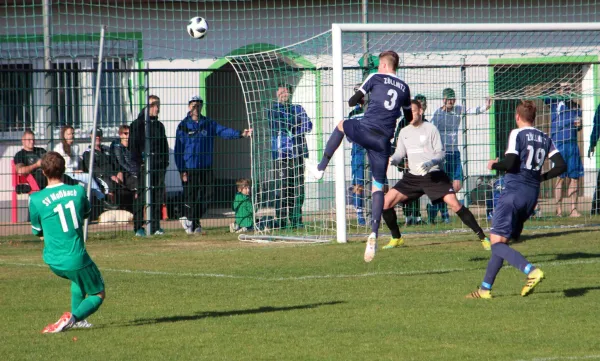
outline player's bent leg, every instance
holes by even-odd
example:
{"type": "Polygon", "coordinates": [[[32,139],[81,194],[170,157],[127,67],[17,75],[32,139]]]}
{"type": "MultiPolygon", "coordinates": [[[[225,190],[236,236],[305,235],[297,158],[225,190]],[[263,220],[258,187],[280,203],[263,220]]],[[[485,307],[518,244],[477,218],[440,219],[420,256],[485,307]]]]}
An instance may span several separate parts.
{"type": "Polygon", "coordinates": [[[325,170],[333,155],[343,140],[344,136],[344,131],[343,126],[344,122],[345,121],[341,120],[330,136],[327,142],[324,152],[323,156],[319,164],[315,167],[309,166],[308,168],[315,178],[320,179],[322,178],[324,170],[325,170]]]}
{"type": "Polygon", "coordinates": [[[456,197],[455,193],[448,193],[443,199],[446,204],[457,214],[463,223],[473,230],[473,231],[478,237],[482,245],[485,250],[490,250],[490,243],[489,239],[485,235],[485,234],[472,213],[469,209],[461,204],[456,197]]]}
{"type": "Polygon", "coordinates": [[[401,235],[399,227],[397,220],[397,216],[394,208],[398,203],[408,201],[408,197],[392,187],[385,196],[384,201],[384,210],[382,215],[385,222],[387,226],[391,231],[392,237],[387,245],[382,248],[385,249],[389,249],[404,246],[404,241],[401,235]]]}

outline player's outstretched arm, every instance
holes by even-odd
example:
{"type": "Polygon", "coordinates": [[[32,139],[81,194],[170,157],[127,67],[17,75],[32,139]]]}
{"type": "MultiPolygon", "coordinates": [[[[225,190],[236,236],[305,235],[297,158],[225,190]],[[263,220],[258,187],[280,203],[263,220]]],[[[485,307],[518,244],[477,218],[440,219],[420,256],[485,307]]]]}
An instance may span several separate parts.
{"type": "Polygon", "coordinates": [[[540,176],[542,181],[548,180],[554,178],[567,171],[567,165],[564,159],[560,153],[556,152],[550,159],[554,165],[552,169],[545,173],[540,176]]]}
{"type": "Polygon", "coordinates": [[[492,170],[503,171],[507,171],[512,169],[516,167],[520,162],[518,154],[508,153],[502,161],[498,162],[497,160],[492,160],[488,162],[488,169],[492,170]]]}

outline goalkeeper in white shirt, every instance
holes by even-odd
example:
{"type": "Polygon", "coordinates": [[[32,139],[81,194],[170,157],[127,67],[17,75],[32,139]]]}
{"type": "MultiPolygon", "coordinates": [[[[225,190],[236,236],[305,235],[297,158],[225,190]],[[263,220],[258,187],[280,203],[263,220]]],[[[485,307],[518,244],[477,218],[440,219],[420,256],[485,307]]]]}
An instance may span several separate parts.
{"type": "Polygon", "coordinates": [[[485,250],[490,250],[490,242],[477,222],[470,210],[458,201],[450,179],[446,173],[439,168],[444,163],[445,153],[438,129],[430,123],[422,121],[423,110],[420,102],[413,100],[411,106],[413,118],[410,124],[403,128],[400,132],[395,152],[391,158],[392,165],[400,164],[407,156],[409,170],[399,182],[385,195],[383,217],[393,237],[385,249],[398,247],[404,244],[397,221],[397,217],[394,208],[395,204],[409,202],[420,197],[425,194],[430,198],[433,204],[444,202],[459,216],[463,223],[473,230],[477,235],[485,250]]]}

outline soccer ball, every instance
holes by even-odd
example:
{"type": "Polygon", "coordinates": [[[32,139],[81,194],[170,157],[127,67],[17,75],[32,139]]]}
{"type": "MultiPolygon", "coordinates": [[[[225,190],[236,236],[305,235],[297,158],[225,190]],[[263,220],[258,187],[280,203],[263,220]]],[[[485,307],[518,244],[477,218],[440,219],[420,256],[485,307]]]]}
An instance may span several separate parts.
{"type": "Polygon", "coordinates": [[[204,18],[200,17],[195,17],[191,19],[188,23],[187,28],[188,33],[192,38],[199,39],[203,38],[206,34],[208,30],[208,23],[204,18]]]}

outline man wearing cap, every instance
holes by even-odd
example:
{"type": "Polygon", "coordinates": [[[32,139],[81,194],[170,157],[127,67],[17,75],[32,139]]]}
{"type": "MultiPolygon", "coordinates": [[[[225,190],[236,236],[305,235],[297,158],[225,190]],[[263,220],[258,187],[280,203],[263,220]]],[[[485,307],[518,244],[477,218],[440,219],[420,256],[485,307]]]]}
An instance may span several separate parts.
{"type": "MultiPolygon", "coordinates": [[[[116,199],[117,185],[123,183],[123,175],[115,158],[111,156],[110,149],[108,146],[102,145],[102,140],[103,134],[102,129],[98,128],[96,130],[94,155],[93,176],[96,180],[103,188],[109,199],[113,205],[108,204],[109,208],[116,208],[116,199]]],[[[83,170],[88,173],[92,167],[90,163],[91,149],[88,147],[82,156],[83,160],[83,170]]],[[[93,129],[89,134],[93,137],[93,129]]]]}
{"type": "Polygon", "coordinates": [[[198,96],[193,96],[188,103],[188,114],[178,125],[176,133],[176,142],[174,151],[176,164],[180,174],[184,190],[184,202],[180,221],[187,234],[202,233],[200,220],[206,211],[210,200],[208,196],[212,181],[212,174],[214,143],[214,137],[230,140],[250,137],[253,129],[245,129],[241,131],[226,127],[201,114],[203,100],[198,96]]]}
{"type": "Polygon", "coordinates": [[[279,84],[276,95],[278,100],[273,104],[268,114],[271,130],[271,146],[272,156],[275,162],[278,179],[276,202],[276,216],[279,227],[285,227],[296,228],[303,227],[302,218],[302,207],[305,199],[304,182],[305,165],[304,158],[308,158],[308,151],[305,134],[311,131],[313,125],[304,108],[300,104],[291,104],[292,86],[285,84],[279,84]]]}
{"type": "MultiPolygon", "coordinates": [[[[454,190],[457,194],[462,187],[463,172],[460,153],[458,149],[458,136],[461,119],[463,115],[475,115],[480,114],[488,110],[491,106],[491,98],[486,98],[486,102],[485,106],[480,106],[464,109],[462,105],[455,104],[456,100],[455,91],[451,88],[447,88],[442,91],[443,101],[443,106],[436,110],[430,122],[438,128],[446,154],[445,157],[444,171],[451,178],[454,190]]],[[[433,221],[438,210],[440,210],[444,223],[450,223],[447,207],[445,203],[431,206],[431,212],[429,212],[430,222],[433,221]]]]}

